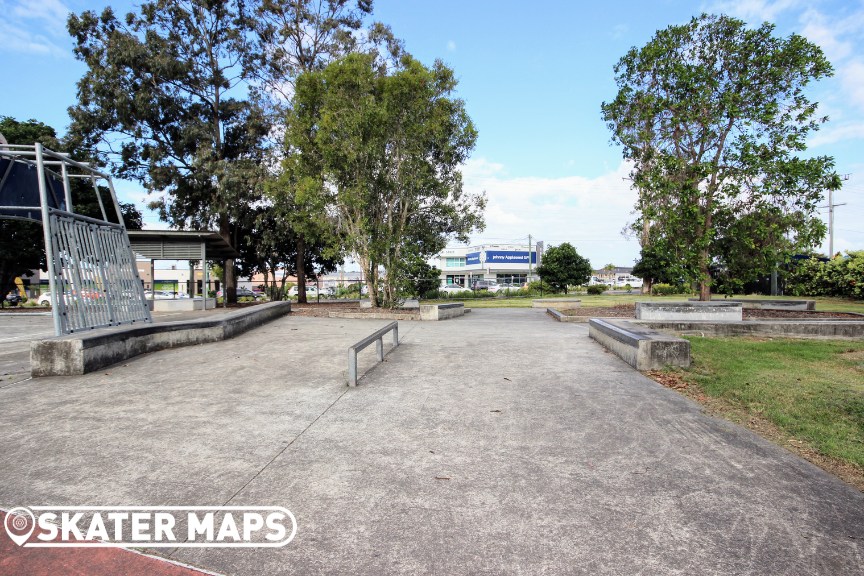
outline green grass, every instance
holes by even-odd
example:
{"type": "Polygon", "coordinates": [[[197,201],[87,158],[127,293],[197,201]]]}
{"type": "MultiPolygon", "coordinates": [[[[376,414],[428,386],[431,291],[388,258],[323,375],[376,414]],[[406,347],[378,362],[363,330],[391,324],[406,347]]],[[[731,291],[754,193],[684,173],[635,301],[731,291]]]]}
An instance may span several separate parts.
{"type": "Polygon", "coordinates": [[[746,338],[721,339],[690,337],[693,359],[692,367],[683,373],[684,379],[697,385],[703,392],[747,413],[766,419],[788,435],[827,456],[839,459],[864,469],[864,341],[762,340],[746,338]]]}

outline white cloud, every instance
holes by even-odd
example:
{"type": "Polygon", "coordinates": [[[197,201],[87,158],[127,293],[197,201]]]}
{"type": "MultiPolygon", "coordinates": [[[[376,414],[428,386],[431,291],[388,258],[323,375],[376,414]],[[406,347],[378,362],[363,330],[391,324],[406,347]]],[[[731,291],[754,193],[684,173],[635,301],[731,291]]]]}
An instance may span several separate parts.
{"type": "Polygon", "coordinates": [[[864,110],[864,61],[857,59],[849,62],[838,69],[838,76],[842,86],[847,96],[846,101],[864,110]]]}
{"type": "Polygon", "coordinates": [[[31,2],[24,0],[13,0],[0,6],[4,15],[0,25],[0,51],[23,53],[46,56],[63,57],[71,57],[71,50],[62,43],[69,40],[66,23],[70,10],[59,0],[43,0],[39,2],[31,2]]]}
{"type": "Polygon", "coordinates": [[[807,2],[800,0],[722,0],[708,4],[706,11],[716,13],[723,13],[743,19],[753,26],[765,21],[775,21],[780,14],[802,6],[806,6],[807,2]]]}
{"type": "Polygon", "coordinates": [[[480,158],[469,161],[463,169],[466,190],[473,193],[486,192],[488,200],[486,212],[486,230],[473,238],[474,243],[492,239],[525,239],[530,234],[537,240],[544,240],[548,246],[569,242],[594,263],[612,261],[622,266],[631,265],[639,252],[638,242],[623,237],[620,232],[632,218],[632,209],[637,196],[626,179],[630,170],[629,165],[623,163],[614,170],[595,178],[573,177],[551,178],[527,177],[510,177],[503,166],[480,158]]]}
{"type": "Polygon", "coordinates": [[[812,148],[844,141],[864,139],[864,122],[854,122],[856,123],[835,124],[829,123],[823,128],[809,139],[807,143],[808,148],[812,148]]]}

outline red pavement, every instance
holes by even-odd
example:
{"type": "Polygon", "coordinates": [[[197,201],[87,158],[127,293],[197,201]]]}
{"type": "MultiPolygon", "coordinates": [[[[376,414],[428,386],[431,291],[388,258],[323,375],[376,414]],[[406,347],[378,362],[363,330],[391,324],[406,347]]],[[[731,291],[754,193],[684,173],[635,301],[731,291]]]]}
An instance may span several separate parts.
{"type": "Polygon", "coordinates": [[[140,554],[120,548],[23,548],[14,543],[8,536],[4,527],[5,513],[0,510],[0,576],[116,576],[120,575],[175,576],[200,576],[207,573],[174,564],[159,558],[140,554]]]}

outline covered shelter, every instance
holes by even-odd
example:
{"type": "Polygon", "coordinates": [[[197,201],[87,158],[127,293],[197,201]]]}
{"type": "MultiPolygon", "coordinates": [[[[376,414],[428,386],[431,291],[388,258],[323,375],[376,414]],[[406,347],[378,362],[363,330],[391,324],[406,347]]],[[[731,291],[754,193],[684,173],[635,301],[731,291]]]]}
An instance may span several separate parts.
{"type": "Polygon", "coordinates": [[[155,278],[155,260],[190,260],[190,299],[174,301],[154,301],[154,305],[160,309],[204,309],[216,307],[216,300],[207,298],[206,294],[209,281],[209,271],[206,260],[225,260],[239,257],[239,253],[233,248],[218,233],[211,231],[159,230],[141,230],[128,232],[133,253],[150,260],[151,278],[155,278]],[[194,277],[194,266],[192,262],[198,260],[202,262],[203,277],[201,300],[196,299],[197,292],[194,277]]]}

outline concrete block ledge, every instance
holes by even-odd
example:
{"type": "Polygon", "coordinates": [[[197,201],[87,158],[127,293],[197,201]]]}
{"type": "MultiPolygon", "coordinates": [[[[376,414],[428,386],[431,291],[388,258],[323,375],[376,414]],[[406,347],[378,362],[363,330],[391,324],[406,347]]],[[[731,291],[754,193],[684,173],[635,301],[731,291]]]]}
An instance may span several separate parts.
{"type": "Polygon", "coordinates": [[[569,316],[554,308],[546,308],[546,313],[554,319],[559,322],[579,322],[583,323],[586,321],[586,317],[573,316],[569,316]]]}
{"type": "Polygon", "coordinates": [[[739,322],[679,321],[638,321],[633,322],[648,329],[659,330],[690,335],[727,337],[738,336],[758,336],[794,338],[859,339],[864,338],[864,320],[840,319],[790,319],[788,320],[747,320],[739,322]]]}
{"type": "Polygon", "coordinates": [[[689,367],[690,363],[690,344],[687,340],[652,330],[626,321],[597,319],[593,318],[589,320],[589,336],[639,371],[661,369],[667,366],[689,367]]]}
{"type": "Polygon", "coordinates": [[[460,302],[456,303],[432,304],[420,304],[420,319],[424,321],[436,321],[449,319],[465,315],[465,311],[464,303],[460,302]]]}
{"type": "MultiPolygon", "coordinates": [[[[726,302],[742,304],[743,309],[785,310],[800,311],[815,311],[815,300],[799,300],[777,299],[763,300],[741,299],[717,299],[712,299],[711,303],[719,303],[726,302]]],[[[697,301],[699,300],[691,297],[690,301],[697,301]]]]}
{"type": "Polygon", "coordinates": [[[743,317],[742,312],[742,306],[740,302],[708,302],[671,301],[667,302],[635,302],[635,319],[640,320],[651,320],[664,321],[687,320],[736,321],[741,321],[743,317]]]}
{"type": "Polygon", "coordinates": [[[115,327],[38,340],[31,342],[31,376],[36,377],[78,375],[92,372],[139,355],[170,348],[213,342],[228,339],[289,313],[291,308],[290,302],[273,302],[227,314],[216,318],[115,327]]]}

